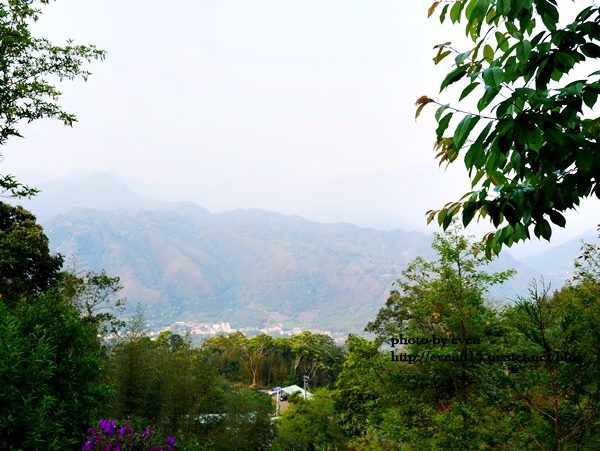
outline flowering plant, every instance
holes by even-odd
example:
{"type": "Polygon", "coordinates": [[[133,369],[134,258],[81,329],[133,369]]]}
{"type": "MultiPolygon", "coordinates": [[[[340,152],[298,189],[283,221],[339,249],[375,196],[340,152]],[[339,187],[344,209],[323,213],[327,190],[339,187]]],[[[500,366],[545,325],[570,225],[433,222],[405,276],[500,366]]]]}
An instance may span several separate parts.
{"type": "Polygon", "coordinates": [[[154,429],[148,426],[138,434],[128,425],[118,426],[116,422],[110,419],[103,418],[98,425],[88,429],[90,437],[82,446],[81,451],[174,451],[177,444],[175,437],[169,436],[163,441],[154,434],[154,429]]]}

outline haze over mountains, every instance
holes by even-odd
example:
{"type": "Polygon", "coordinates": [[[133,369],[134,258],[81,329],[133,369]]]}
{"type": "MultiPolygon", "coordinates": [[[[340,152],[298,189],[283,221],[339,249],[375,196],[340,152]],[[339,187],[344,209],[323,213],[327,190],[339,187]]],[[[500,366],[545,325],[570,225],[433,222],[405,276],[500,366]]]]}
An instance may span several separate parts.
{"type": "MultiPolygon", "coordinates": [[[[106,269],[109,275],[119,275],[131,308],[138,303],[147,306],[147,316],[157,329],[182,321],[188,325],[206,323],[228,323],[234,329],[288,333],[298,328],[330,332],[338,336],[360,332],[383,304],[391,286],[407,263],[418,255],[431,259],[431,235],[400,230],[384,231],[344,223],[320,224],[302,218],[258,210],[239,210],[214,214],[190,202],[160,202],[133,192],[112,176],[97,174],[91,176],[42,184],[43,193],[31,201],[19,202],[37,215],[51,241],[52,250],[68,256],[79,256],[92,270],[106,269]]],[[[518,262],[506,253],[490,270],[513,268],[519,272],[513,281],[491,292],[495,298],[515,298],[516,293],[525,294],[528,283],[541,272],[555,287],[560,286],[570,270],[581,246],[577,239],[539,255],[518,262]]],[[[596,236],[591,230],[588,238],[593,241],[596,236]]]]}

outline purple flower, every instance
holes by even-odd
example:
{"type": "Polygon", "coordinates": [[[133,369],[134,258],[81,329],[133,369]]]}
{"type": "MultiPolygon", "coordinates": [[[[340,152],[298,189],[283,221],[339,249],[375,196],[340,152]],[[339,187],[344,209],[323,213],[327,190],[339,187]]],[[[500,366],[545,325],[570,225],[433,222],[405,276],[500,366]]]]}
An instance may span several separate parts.
{"type": "Polygon", "coordinates": [[[124,425],[126,426],[121,427],[118,433],[119,436],[123,436],[124,435],[132,432],[133,431],[131,427],[128,425],[124,425]]]}
{"type": "Polygon", "coordinates": [[[103,418],[100,422],[99,426],[106,435],[112,435],[116,432],[117,428],[117,427],[116,423],[112,420],[108,420],[110,419],[103,418]]]}
{"type": "Polygon", "coordinates": [[[152,433],[152,429],[150,427],[146,427],[141,433],[142,436],[147,438],[151,438],[150,437],[152,433]]]}
{"type": "Polygon", "coordinates": [[[165,444],[169,446],[173,446],[177,445],[177,443],[175,437],[171,436],[170,436],[166,438],[165,443],[165,444]]]}
{"type": "Polygon", "coordinates": [[[94,441],[93,439],[89,439],[82,447],[82,451],[92,451],[93,449],[94,441]]]}

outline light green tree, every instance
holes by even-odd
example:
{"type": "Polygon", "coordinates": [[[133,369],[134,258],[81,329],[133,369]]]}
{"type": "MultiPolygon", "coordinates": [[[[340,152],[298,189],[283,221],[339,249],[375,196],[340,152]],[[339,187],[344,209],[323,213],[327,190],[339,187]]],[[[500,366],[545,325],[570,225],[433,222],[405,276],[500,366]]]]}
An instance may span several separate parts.
{"type": "MultiPolygon", "coordinates": [[[[406,445],[418,450],[433,449],[456,450],[479,449],[482,443],[493,444],[496,424],[486,421],[487,415],[478,393],[481,367],[476,361],[479,355],[501,352],[506,327],[500,323],[499,314],[486,304],[486,293],[490,286],[506,281],[514,271],[488,273],[483,269],[488,262],[484,251],[485,243],[472,241],[472,237],[464,237],[456,224],[444,233],[436,233],[432,246],[437,255],[437,260],[429,261],[419,257],[412,261],[397,282],[384,308],[380,310],[375,320],[368,324],[366,330],[376,335],[380,343],[385,341],[394,345],[393,352],[385,351],[387,366],[377,358],[372,359],[380,368],[372,367],[370,390],[353,392],[358,396],[373,396],[373,390],[380,392],[377,399],[371,399],[362,409],[369,421],[340,412],[350,433],[353,420],[367,432],[369,446],[378,447],[383,437],[394,446],[406,445]],[[420,357],[421,361],[408,363],[405,356],[420,357]]],[[[339,381],[345,381],[350,367],[345,367],[339,381]]],[[[357,359],[366,372],[367,361],[357,359]]],[[[365,352],[370,348],[362,344],[361,349],[365,352]]],[[[365,374],[361,379],[368,381],[365,374]]]]}
{"type": "Polygon", "coordinates": [[[61,274],[62,293],[66,300],[80,311],[85,320],[98,324],[99,334],[106,338],[110,334],[114,335],[125,326],[125,322],[120,318],[125,309],[126,298],[120,298],[116,296],[122,288],[119,277],[111,277],[107,275],[105,269],[99,272],[89,271],[82,273],[72,269],[61,274]]]}
{"type": "Polygon", "coordinates": [[[104,364],[103,353],[96,338],[97,330],[94,324],[84,321],[77,310],[62,298],[58,291],[49,291],[8,305],[0,300],[0,449],[13,450],[32,450],[37,449],[52,450],[75,449],[81,444],[81,437],[89,426],[94,423],[109,398],[108,387],[100,383],[100,374],[104,364]]]}
{"type": "Polygon", "coordinates": [[[334,402],[329,391],[321,388],[314,393],[314,397],[310,400],[300,399],[291,405],[279,421],[278,436],[272,446],[275,451],[295,451],[312,450],[325,451],[346,449],[346,439],[335,417],[334,402]]]}

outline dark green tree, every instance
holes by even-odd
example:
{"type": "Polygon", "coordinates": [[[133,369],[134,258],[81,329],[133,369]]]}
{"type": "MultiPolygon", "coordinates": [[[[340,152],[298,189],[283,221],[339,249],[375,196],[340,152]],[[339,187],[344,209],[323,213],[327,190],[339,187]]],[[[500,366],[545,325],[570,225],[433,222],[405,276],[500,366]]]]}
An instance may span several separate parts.
{"type": "Polygon", "coordinates": [[[552,295],[546,287],[533,284],[529,296],[520,298],[516,305],[507,309],[503,314],[504,323],[513,331],[507,335],[506,358],[517,357],[502,363],[491,363],[485,366],[480,379],[482,388],[481,392],[486,404],[492,408],[487,411],[498,423],[505,422],[504,431],[498,431],[502,441],[521,449],[553,449],[560,450],[583,449],[594,449],[600,446],[600,416],[598,386],[600,378],[600,355],[597,350],[600,343],[600,332],[597,324],[598,298],[592,299],[577,288],[568,286],[552,295]]]}
{"type": "Polygon", "coordinates": [[[10,304],[19,301],[22,297],[35,296],[48,289],[59,280],[59,272],[62,266],[63,260],[60,255],[51,255],[49,251],[49,242],[40,225],[36,223],[35,216],[20,206],[13,206],[0,202],[0,302],[10,304]]]}
{"type": "Polygon", "coordinates": [[[452,164],[461,156],[468,170],[473,189],[456,202],[450,202],[440,210],[428,212],[428,222],[435,218],[445,230],[455,216],[461,216],[465,227],[475,216],[488,217],[497,230],[486,236],[488,254],[531,237],[531,230],[535,236],[550,239],[553,225],[565,227],[564,212],[578,207],[581,199],[590,196],[600,197],[600,119],[593,114],[600,90],[600,72],[597,67],[600,56],[600,7],[591,2],[568,24],[560,16],[562,9],[555,0],[458,0],[450,2],[435,2],[428,11],[431,16],[438,7],[442,23],[448,18],[454,23],[464,23],[467,36],[474,43],[462,50],[448,42],[436,46],[435,64],[454,53],[454,66],[441,83],[440,90],[461,82],[464,86],[457,102],[438,101],[424,95],[417,100],[417,117],[426,104],[437,104],[436,119],[438,123],[435,147],[440,163],[452,164]],[[466,102],[469,95],[477,95],[476,106],[466,102]],[[584,73],[584,79],[573,75],[576,68],[584,73]]]}
{"type": "Polygon", "coordinates": [[[335,381],[335,389],[332,394],[339,423],[347,436],[352,437],[360,437],[366,435],[372,420],[382,409],[384,397],[395,391],[389,380],[388,371],[390,364],[390,357],[379,351],[381,340],[373,342],[355,335],[349,335],[347,342],[348,348],[347,356],[341,372],[335,381]]]}
{"type": "Polygon", "coordinates": [[[294,335],[289,339],[291,351],[294,356],[293,374],[299,384],[304,375],[308,376],[312,384],[322,386],[333,382],[340,371],[344,358],[342,350],[337,346],[332,338],[326,334],[314,334],[309,331],[305,331],[294,335]]]}

